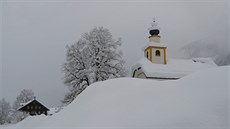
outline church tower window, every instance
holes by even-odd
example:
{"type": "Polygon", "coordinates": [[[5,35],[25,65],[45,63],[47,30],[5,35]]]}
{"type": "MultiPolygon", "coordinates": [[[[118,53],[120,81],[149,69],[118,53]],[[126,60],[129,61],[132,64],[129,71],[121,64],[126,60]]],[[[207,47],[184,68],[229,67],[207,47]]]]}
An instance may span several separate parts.
{"type": "Polygon", "coordinates": [[[157,50],[156,49],[155,56],[160,56],[160,52],[161,51],[157,50]]]}

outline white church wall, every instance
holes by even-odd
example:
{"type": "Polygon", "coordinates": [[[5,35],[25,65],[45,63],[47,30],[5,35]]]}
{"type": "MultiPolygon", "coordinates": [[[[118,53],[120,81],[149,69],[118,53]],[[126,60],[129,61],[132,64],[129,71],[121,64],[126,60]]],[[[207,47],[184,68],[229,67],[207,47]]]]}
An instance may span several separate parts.
{"type": "Polygon", "coordinates": [[[154,48],[152,48],[152,61],[153,63],[164,64],[164,49],[154,48]],[[160,56],[156,56],[155,54],[158,49],[160,52],[160,56]]]}

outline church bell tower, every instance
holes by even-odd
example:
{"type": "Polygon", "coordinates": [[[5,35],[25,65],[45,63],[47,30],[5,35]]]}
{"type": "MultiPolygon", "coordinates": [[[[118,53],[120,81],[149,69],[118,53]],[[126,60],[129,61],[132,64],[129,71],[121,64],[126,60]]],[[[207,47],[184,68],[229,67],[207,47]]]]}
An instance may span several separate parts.
{"type": "Polygon", "coordinates": [[[160,28],[159,28],[157,23],[154,17],[151,27],[147,30],[149,30],[149,34],[150,34],[149,38],[149,42],[147,46],[144,50],[144,55],[147,59],[153,63],[162,64],[167,64],[166,57],[166,50],[167,46],[164,44],[160,42],[160,38],[162,37],[159,36],[160,30],[160,28]]]}

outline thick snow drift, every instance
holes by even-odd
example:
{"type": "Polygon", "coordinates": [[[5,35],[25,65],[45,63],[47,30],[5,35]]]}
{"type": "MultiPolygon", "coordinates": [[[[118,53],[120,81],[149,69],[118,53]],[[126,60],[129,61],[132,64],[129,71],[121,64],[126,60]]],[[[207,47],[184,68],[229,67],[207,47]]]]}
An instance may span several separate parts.
{"type": "Polygon", "coordinates": [[[81,129],[102,128],[107,129],[114,128],[136,128],[141,129],[146,128],[183,129],[195,129],[202,128],[213,129],[211,128],[220,129],[227,129],[227,91],[229,83],[229,77],[230,67],[220,67],[222,68],[217,68],[195,73],[178,80],[170,81],[160,81],[126,78],[110,80],[93,84],[80,94],[73,102],[58,113],[51,116],[30,117],[20,123],[13,126],[8,126],[8,128],[14,128],[24,129],[28,128],[33,129],[48,129],[52,128],[63,129],[81,129]]]}
{"type": "Polygon", "coordinates": [[[166,66],[165,64],[160,64],[152,63],[146,58],[142,58],[139,62],[132,67],[132,71],[133,71],[139,68],[142,68],[143,71],[147,77],[164,78],[175,78],[177,79],[185,76],[190,74],[194,72],[200,71],[205,69],[216,68],[217,66],[213,61],[211,58],[202,58],[184,59],[169,59],[168,58],[166,66]]]}

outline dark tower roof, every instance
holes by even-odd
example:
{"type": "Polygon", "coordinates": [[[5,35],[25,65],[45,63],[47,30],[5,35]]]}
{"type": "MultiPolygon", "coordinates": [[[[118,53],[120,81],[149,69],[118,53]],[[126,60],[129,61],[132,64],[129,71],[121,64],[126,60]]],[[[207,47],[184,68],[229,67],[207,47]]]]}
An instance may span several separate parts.
{"type": "Polygon", "coordinates": [[[160,28],[159,28],[157,23],[155,19],[156,18],[154,18],[150,28],[149,29],[149,33],[152,37],[154,35],[158,35],[160,32],[160,28]]]}
{"type": "Polygon", "coordinates": [[[150,30],[149,33],[151,35],[157,35],[161,32],[157,29],[153,29],[155,30],[150,30]]]}

